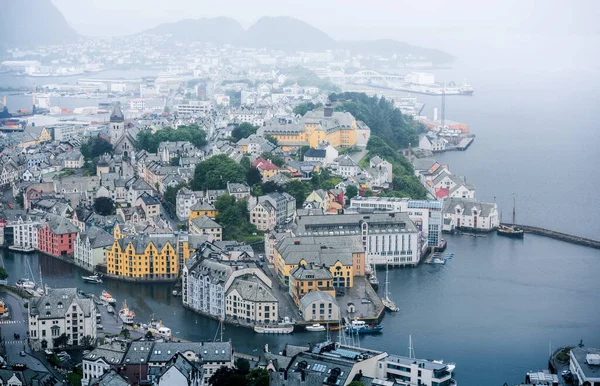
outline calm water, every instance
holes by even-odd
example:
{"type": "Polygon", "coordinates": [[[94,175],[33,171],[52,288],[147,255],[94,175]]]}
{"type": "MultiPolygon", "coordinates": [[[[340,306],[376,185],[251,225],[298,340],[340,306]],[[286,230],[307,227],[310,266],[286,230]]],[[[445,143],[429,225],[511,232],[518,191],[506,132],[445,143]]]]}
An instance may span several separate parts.
{"type": "MultiPolygon", "coordinates": [[[[541,40],[530,37],[505,38],[490,46],[463,38],[461,47],[446,48],[459,57],[453,69],[436,72],[437,79],[461,81],[466,78],[476,89],[474,97],[448,97],[446,118],[469,124],[477,139],[468,151],[444,154],[438,158],[477,186],[479,199],[499,202],[507,219],[512,209],[511,193],[517,193],[517,221],[600,239],[600,207],[596,199],[595,181],[600,180],[599,123],[594,119],[600,99],[596,90],[600,80],[600,70],[591,47],[598,46],[598,38],[581,39],[541,40]]],[[[600,251],[528,235],[525,240],[509,240],[490,235],[486,238],[448,236],[449,250],[457,256],[445,266],[428,266],[390,271],[391,291],[402,312],[384,317],[384,334],[360,339],[362,345],[400,354],[407,354],[408,336],[412,334],[416,356],[457,362],[456,378],[461,385],[497,385],[523,382],[525,371],[546,368],[549,346],[573,344],[583,339],[586,345],[600,347],[600,335],[597,325],[600,315],[599,293],[600,251]]],[[[218,323],[182,309],[178,299],[172,297],[170,285],[135,285],[108,281],[104,286],[120,301],[126,299],[142,321],[154,312],[179,336],[189,339],[214,339],[218,323]]],[[[283,337],[258,336],[247,330],[226,326],[225,335],[241,351],[257,354],[266,342],[275,349],[286,342],[303,343],[321,339],[326,334],[306,333],[283,337]]],[[[44,280],[51,286],[75,286],[100,293],[101,287],[83,283],[80,277],[84,272],[48,257],[40,257],[44,280]]],[[[24,259],[29,259],[37,278],[38,257],[5,253],[4,261],[13,281],[26,273],[24,259]]],[[[440,102],[439,98],[419,96],[427,104],[426,111],[430,113],[440,102]]]]}
{"type": "MultiPolygon", "coordinates": [[[[490,235],[486,238],[447,236],[450,246],[447,252],[454,252],[456,256],[445,265],[425,265],[412,269],[390,270],[390,292],[401,308],[399,313],[386,315],[383,320],[384,332],[380,335],[361,338],[360,345],[403,355],[407,355],[408,337],[412,336],[417,357],[457,362],[456,378],[461,385],[500,385],[504,382],[511,384],[524,380],[525,371],[545,368],[550,343],[554,346],[577,343],[582,338],[587,345],[600,347],[600,340],[597,325],[600,315],[597,297],[600,285],[596,275],[600,270],[599,251],[530,235],[524,240],[512,240],[490,235]]],[[[37,280],[39,261],[44,282],[52,287],[73,286],[98,294],[105,288],[120,302],[124,300],[135,310],[138,320],[145,321],[154,313],[180,337],[193,340],[214,339],[218,326],[216,322],[183,309],[179,299],[171,296],[172,286],[167,284],[144,285],[107,281],[101,286],[83,283],[84,271],[49,257],[2,252],[11,282],[27,274],[27,259],[37,280]]],[[[290,336],[266,337],[241,328],[225,325],[224,338],[232,340],[237,350],[257,355],[266,343],[275,351],[286,343],[304,343],[322,340],[326,333],[296,333],[290,336]]],[[[385,272],[379,272],[380,281],[384,284],[385,272]]]]}

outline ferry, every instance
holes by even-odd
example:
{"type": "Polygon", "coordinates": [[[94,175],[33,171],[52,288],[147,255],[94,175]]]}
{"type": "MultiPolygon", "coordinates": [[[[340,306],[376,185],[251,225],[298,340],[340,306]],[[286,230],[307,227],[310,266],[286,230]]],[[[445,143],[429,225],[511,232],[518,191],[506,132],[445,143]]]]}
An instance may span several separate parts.
{"type": "Polygon", "coordinates": [[[293,332],[294,328],[294,323],[289,317],[285,317],[283,321],[279,322],[278,324],[268,325],[258,325],[254,326],[254,332],[262,334],[289,334],[293,332]]]}
{"type": "Polygon", "coordinates": [[[353,320],[350,325],[346,327],[345,332],[351,334],[373,334],[381,332],[384,326],[378,325],[374,325],[376,324],[369,325],[365,322],[360,320],[353,320]]]}
{"type": "Polygon", "coordinates": [[[103,290],[100,298],[109,304],[113,305],[116,304],[116,299],[113,298],[109,293],[104,290],[103,290]]]}
{"type": "Polygon", "coordinates": [[[321,332],[326,330],[326,327],[320,324],[312,324],[314,325],[306,326],[306,330],[312,332],[321,332]]]}
{"type": "Polygon", "coordinates": [[[89,276],[82,276],[82,278],[84,281],[85,282],[97,284],[102,283],[102,281],[101,277],[97,274],[89,276]]]}
{"type": "Polygon", "coordinates": [[[127,307],[126,301],[123,302],[123,307],[119,312],[119,317],[124,324],[133,325],[134,321],[135,313],[127,307]]]}

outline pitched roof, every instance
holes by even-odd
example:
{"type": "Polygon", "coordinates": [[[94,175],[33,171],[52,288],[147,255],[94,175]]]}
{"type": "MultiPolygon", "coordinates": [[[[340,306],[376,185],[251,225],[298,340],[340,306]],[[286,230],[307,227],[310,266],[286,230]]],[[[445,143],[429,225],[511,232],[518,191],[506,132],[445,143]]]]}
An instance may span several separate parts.
{"type": "Polygon", "coordinates": [[[127,386],[130,384],[128,380],[117,373],[114,369],[110,369],[109,371],[105,373],[100,377],[91,379],[88,384],[90,386],[127,386]]]}
{"type": "Polygon", "coordinates": [[[110,116],[110,122],[117,123],[125,122],[124,121],[124,115],[122,111],[119,103],[116,103],[114,107],[112,112],[110,116]]]}
{"type": "Polygon", "coordinates": [[[280,168],[269,160],[265,160],[264,158],[260,157],[252,163],[252,165],[260,170],[279,170],[280,168]]]}
{"type": "Polygon", "coordinates": [[[300,305],[302,309],[306,308],[312,303],[316,301],[327,301],[332,303],[337,304],[337,302],[334,297],[330,294],[326,292],[320,291],[312,291],[305,295],[300,299],[300,305]]]}
{"type": "Polygon", "coordinates": [[[221,228],[221,225],[216,222],[208,217],[204,215],[202,215],[191,220],[192,224],[196,227],[200,229],[211,228],[221,228]]]}
{"type": "Polygon", "coordinates": [[[87,317],[92,316],[92,312],[95,308],[93,301],[79,294],[76,288],[58,288],[56,289],[49,289],[48,294],[44,295],[37,299],[31,301],[30,314],[37,315],[41,319],[51,319],[64,318],[69,309],[68,308],[71,304],[76,303],[81,307],[87,317]]]}
{"type": "Polygon", "coordinates": [[[247,278],[235,278],[227,293],[228,296],[234,289],[240,296],[244,300],[255,302],[278,302],[277,298],[273,294],[269,288],[259,280],[252,277],[247,278]]]}

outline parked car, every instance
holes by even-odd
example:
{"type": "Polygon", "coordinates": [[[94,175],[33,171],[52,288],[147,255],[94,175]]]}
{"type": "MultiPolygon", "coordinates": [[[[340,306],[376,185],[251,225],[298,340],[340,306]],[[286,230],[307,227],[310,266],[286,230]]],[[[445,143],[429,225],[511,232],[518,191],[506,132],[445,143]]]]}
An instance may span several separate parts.
{"type": "Polygon", "coordinates": [[[102,324],[98,324],[97,327],[98,330],[103,330],[103,325],[102,324]]]}
{"type": "Polygon", "coordinates": [[[20,351],[20,355],[21,357],[25,357],[26,355],[25,351],[20,351]]]}

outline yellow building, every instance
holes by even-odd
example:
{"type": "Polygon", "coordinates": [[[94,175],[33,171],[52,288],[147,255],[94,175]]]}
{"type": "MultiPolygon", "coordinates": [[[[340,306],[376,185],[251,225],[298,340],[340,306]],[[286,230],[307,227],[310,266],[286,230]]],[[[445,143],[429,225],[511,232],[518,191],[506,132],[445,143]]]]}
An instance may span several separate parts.
{"type": "Polygon", "coordinates": [[[52,141],[52,137],[49,130],[45,127],[41,129],[41,131],[37,141],[38,144],[45,142],[47,142],[52,141]]]}
{"type": "Polygon", "coordinates": [[[320,291],[328,293],[335,298],[335,289],[333,285],[333,277],[327,268],[316,266],[311,264],[307,265],[301,265],[291,270],[289,280],[289,289],[296,306],[300,306],[300,299],[305,295],[314,291],[320,291]]]}
{"type": "Polygon", "coordinates": [[[140,234],[124,236],[117,225],[114,231],[115,241],[111,247],[106,250],[107,273],[126,279],[149,280],[173,280],[178,277],[181,265],[180,259],[184,262],[192,253],[187,240],[181,240],[174,234],[140,234]]]}
{"type": "Polygon", "coordinates": [[[215,241],[222,241],[222,226],[206,216],[201,216],[193,219],[189,221],[189,231],[191,234],[207,236],[211,237],[215,241]]]}
{"type": "Polygon", "coordinates": [[[210,218],[215,219],[218,213],[214,206],[209,203],[205,201],[201,201],[193,205],[190,209],[190,213],[188,221],[192,222],[191,221],[196,218],[201,216],[205,216],[210,218]]]}
{"type": "Polygon", "coordinates": [[[284,151],[305,146],[316,148],[319,143],[323,141],[327,141],[334,147],[351,147],[357,145],[357,133],[359,129],[355,118],[350,112],[334,112],[332,106],[328,105],[322,110],[307,112],[298,124],[275,125],[265,126],[263,135],[273,135],[277,140],[279,145],[284,151]]]}
{"type": "Polygon", "coordinates": [[[333,287],[353,287],[354,276],[364,275],[364,252],[358,238],[341,236],[335,237],[286,237],[277,244],[274,251],[274,267],[280,281],[285,285],[289,285],[291,271],[301,265],[309,265],[325,267],[329,270],[333,279],[333,287]]]}

